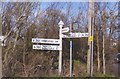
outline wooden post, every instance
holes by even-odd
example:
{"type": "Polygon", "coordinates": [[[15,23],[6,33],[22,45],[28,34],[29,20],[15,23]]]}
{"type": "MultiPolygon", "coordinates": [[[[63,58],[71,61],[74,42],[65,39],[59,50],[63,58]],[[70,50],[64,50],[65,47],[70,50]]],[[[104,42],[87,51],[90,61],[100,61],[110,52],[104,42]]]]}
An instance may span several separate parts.
{"type": "Polygon", "coordinates": [[[93,38],[94,24],[94,1],[92,0],[90,0],[89,5],[89,9],[88,22],[88,29],[89,33],[88,44],[89,47],[87,57],[87,72],[88,76],[91,76],[92,78],[93,74],[93,38]]]}

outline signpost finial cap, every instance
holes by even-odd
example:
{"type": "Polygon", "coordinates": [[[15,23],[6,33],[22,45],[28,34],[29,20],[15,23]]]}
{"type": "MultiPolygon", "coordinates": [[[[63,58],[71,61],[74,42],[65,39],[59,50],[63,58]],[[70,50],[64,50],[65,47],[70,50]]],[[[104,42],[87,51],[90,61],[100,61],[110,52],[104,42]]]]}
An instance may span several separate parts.
{"type": "Polygon", "coordinates": [[[63,21],[61,21],[57,24],[60,25],[64,25],[63,21]]]}

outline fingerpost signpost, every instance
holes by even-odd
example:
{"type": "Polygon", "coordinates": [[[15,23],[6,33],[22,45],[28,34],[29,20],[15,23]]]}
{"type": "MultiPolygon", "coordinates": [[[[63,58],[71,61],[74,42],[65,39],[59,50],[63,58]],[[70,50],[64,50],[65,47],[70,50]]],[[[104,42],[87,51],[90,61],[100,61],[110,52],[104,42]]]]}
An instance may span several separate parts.
{"type": "Polygon", "coordinates": [[[88,33],[82,33],[80,32],[76,33],[72,33],[72,30],[70,25],[70,29],[67,27],[63,28],[64,23],[61,21],[58,23],[60,29],[59,30],[59,39],[49,39],[45,38],[47,39],[43,38],[32,38],[32,43],[35,43],[33,45],[33,49],[38,50],[58,50],[59,52],[59,61],[58,72],[59,76],[61,76],[62,70],[62,38],[64,38],[68,39],[66,38],[70,39],[70,77],[72,77],[72,38],[79,38],[88,37],[88,33]],[[41,43],[48,44],[55,44],[53,45],[38,45],[39,42],[40,43],[43,44],[41,43]],[[68,31],[69,35],[63,34],[66,33],[67,33],[68,31]],[[37,45],[35,44],[36,42],[37,44],[37,45]]]}

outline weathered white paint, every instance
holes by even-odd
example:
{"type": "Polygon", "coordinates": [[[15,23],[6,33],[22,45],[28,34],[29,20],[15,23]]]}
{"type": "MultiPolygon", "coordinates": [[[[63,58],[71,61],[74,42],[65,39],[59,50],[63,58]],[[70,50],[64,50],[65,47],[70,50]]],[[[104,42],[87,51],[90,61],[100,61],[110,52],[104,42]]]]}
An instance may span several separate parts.
{"type": "Polygon", "coordinates": [[[69,31],[69,27],[64,28],[62,29],[62,33],[70,32],[69,31]]]}
{"type": "Polygon", "coordinates": [[[57,45],[33,45],[33,49],[44,50],[61,50],[61,47],[57,45]]]}
{"type": "MultiPolygon", "coordinates": [[[[62,50],[63,49],[59,50],[59,65],[58,69],[59,67],[59,72],[58,72],[60,77],[62,70],[62,50]]],[[[60,46],[62,49],[62,28],[64,24],[61,20],[58,24],[60,28],[59,31],[59,38],[61,42],[60,41],[60,46]]]]}
{"type": "Polygon", "coordinates": [[[35,43],[41,43],[54,44],[60,44],[61,41],[58,39],[50,39],[38,38],[32,38],[32,42],[35,43]]]}
{"type": "Polygon", "coordinates": [[[88,37],[88,33],[69,33],[69,35],[62,34],[62,37],[65,38],[77,38],[88,37]]]}

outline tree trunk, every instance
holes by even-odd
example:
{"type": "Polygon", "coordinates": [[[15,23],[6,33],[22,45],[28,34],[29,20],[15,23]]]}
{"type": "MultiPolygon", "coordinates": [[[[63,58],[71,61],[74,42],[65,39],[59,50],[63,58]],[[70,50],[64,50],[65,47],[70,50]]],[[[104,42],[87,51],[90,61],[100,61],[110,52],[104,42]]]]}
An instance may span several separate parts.
{"type": "Polygon", "coordinates": [[[97,71],[100,72],[100,57],[99,44],[99,34],[97,29],[97,36],[96,34],[97,40],[97,62],[98,60],[97,65],[97,71]]]}
{"type": "Polygon", "coordinates": [[[24,77],[28,77],[28,74],[26,70],[26,61],[25,61],[26,49],[25,41],[26,41],[24,38],[24,48],[23,57],[23,61],[24,69],[23,67],[24,73],[24,77]]]}
{"type": "MultiPolygon", "coordinates": [[[[2,78],[2,45],[1,47],[2,42],[0,40],[0,79],[2,78]]],[[[2,26],[1,23],[2,25],[1,19],[2,21],[2,17],[0,15],[0,37],[2,34],[2,26]]]]}
{"type": "Polygon", "coordinates": [[[103,52],[102,50],[103,54],[103,73],[105,76],[106,71],[105,64],[105,38],[104,33],[105,31],[103,29],[103,52]]]}

